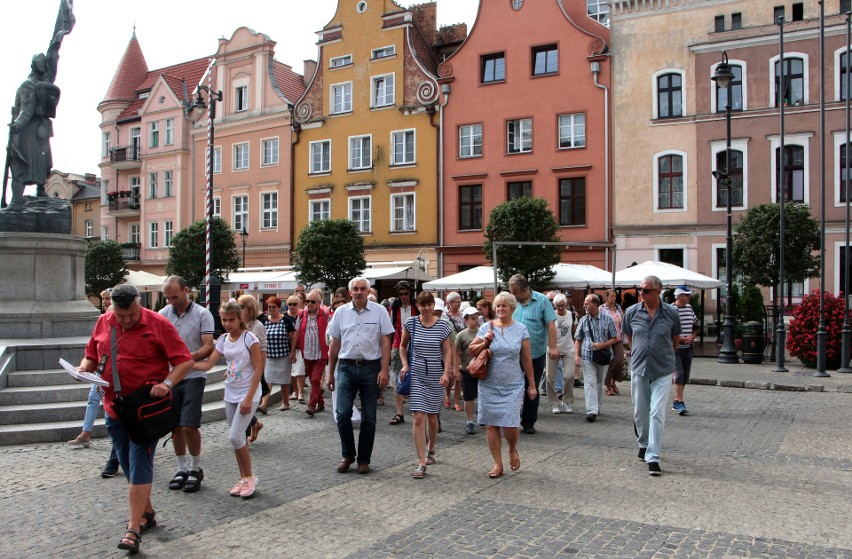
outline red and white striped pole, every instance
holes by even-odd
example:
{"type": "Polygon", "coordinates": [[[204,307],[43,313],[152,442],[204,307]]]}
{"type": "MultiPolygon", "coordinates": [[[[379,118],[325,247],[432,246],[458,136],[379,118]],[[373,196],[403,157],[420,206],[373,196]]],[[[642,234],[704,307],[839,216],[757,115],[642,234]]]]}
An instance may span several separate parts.
{"type": "Polygon", "coordinates": [[[214,122],[216,114],[216,103],[221,100],[221,92],[214,90],[212,66],[216,65],[214,59],[208,70],[208,146],[206,174],[207,183],[206,194],[206,224],[205,247],[205,307],[210,308],[210,292],[212,269],[212,242],[214,213],[213,202],[214,132],[214,122]]]}

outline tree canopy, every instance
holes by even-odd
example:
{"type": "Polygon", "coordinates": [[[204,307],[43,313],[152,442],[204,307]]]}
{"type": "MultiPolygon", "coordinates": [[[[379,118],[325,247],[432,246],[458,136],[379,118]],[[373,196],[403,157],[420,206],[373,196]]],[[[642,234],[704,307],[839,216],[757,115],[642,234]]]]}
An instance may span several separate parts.
{"type": "Polygon", "coordinates": [[[128,271],[123,257],[121,245],[115,241],[107,240],[90,242],[85,257],[85,272],[86,294],[97,296],[105,289],[113,287],[122,282],[128,271]]]}
{"type": "Polygon", "coordinates": [[[322,282],[331,290],[348,285],[349,280],[363,273],[366,267],[363,239],[359,234],[354,222],[344,219],[313,221],[300,232],[293,259],[293,267],[301,281],[307,285],[322,282]]]}
{"type": "MultiPolygon", "coordinates": [[[[558,242],[558,222],[544,199],[522,196],[496,206],[491,212],[486,230],[486,241],[483,248],[487,259],[492,262],[492,243],[500,241],[517,241],[558,242]]],[[[553,245],[538,246],[520,245],[497,245],[497,266],[499,279],[505,283],[516,273],[523,274],[529,281],[532,287],[537,290],[546,287],[555,275],[551,267],[560,261],[560,247],[553,245]]]]}
{"type": "MultiPolygon", "coordinates": [[[[174,235],[165,271],[167,275],[180,275],[192,288],[199,287],[205,280],[206,220],[200,220],[174,235]]],[[[212,272],[223,282],[227,281],[229,274],[241,266],[240,256],[235,243],[234,232],[228,223],[220,218],[215,218],[213,222],[212,237],[212,257],[211,264],[212,272]]]]}

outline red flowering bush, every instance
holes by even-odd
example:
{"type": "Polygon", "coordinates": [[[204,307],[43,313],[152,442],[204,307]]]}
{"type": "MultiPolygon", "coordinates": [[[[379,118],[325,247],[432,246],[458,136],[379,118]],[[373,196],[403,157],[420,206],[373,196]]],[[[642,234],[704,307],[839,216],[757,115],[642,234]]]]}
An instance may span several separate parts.
{"type": "MultiPolygon", "coordinates": [[[[806,366],[815,366],[817,355],[817,333],[819,322],[819,290],[815,290],[810,294],[805,296],[800,304],[793,312],[793,319],[790,325],[787,342],[787,347],[791,355],[800,359],[806,366]]],[[[829,292],[825,292],[824,299],[824,309],[826,325],[826,368],[835,369],[840,366],[842,329],[844,316],[843,311],[844,304],[843,295],[836,297],[829,292]]]]}

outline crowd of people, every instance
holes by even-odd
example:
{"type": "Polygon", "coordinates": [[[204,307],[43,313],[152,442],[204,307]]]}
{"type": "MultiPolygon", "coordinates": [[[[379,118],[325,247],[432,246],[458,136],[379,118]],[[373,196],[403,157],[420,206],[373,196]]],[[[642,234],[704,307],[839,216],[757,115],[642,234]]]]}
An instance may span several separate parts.
{"type": "Polygon", "coordinates": [[[323,305],[324,291],[300,286],[288,298],[266,298],[266,314],[254,296],[242,293],[219,309],[224,334],[215,339],[211,312],[191,300],[189,287],[180,276],[167,277],[162,289],[167,304],[158,314],[141,306],[137,290],[123,284],[102,294],[107,311],[98,321],[78,369],[100,374],[110,385],[91,391],[81,434],[67,444],[88,448],[98,405],[102,400],[114,454],[101,475],[113,477],[120,466],[128,480],[129,522],[117,547],[138,553],[142,533],[156,525],[156,514],[150,499],[155,445],[133,443],[113,407],[116,394],[113,378],[121,381],[122,395],[150,383],[152,396],[171,395],[181,417],[171,436],[178,470],[167,487],[193,494],[202,486],[201,406],[208,372],[224,357],[224,399],[229,441],[235,452],[239,479],[229,494],[246,499],[254,495],[259,484],[249,451],[264,425],[255,415],[269,413],[270,386],[281,386],[280,412],[289,411],[294,403],[305,404],[305,383],[311,388],[304,412],[312,417],[326,409],[326,389],[330,391],[341,448],[337,472],[369,473],[376,433],[377,407],[385,404],[384,389],[393,389],[395,412],[389,424],[400,425],[410,416],[416,466],[410,477],[422,480],[435,462],[442,412],[465,412],[467,435],[483,426],[492,464],[486,475],[497,479],[505,473],[502,444],[505,439],[510,470],[520,469],[519,437],[535,434],[541,395],[546,395],[553,414],[573,413],[574,388],[583,387],[586,421],[593,422],[601,415],[604,396],[616,396],[628,354],[638,453],[652,475],[660,475],[660,453],[669,385],[675,383],[674,411],[684,415],[683,390],[689,379],[695,320],[687,287],[677,288],[675,305],[662,304],[660,279],[647,276],[638,290],[639,302],[623,311],[615,291],[585,296],[582,317],[563,293],[534,291],[525,277],[516,274],[508,281],[508,290],[470,306],[455,291],[441,299],[429,292],[417,293],[407,280],[396,283],[393,298],[379,302],[367,279],[359,276],[334,293],[330,306],[323,305]],[[467,368],[484,351],[489,357],[487,375],[477,381],[467,368]],[[353,415],[361,417],[357,444],[353,427],[353,415]]]}

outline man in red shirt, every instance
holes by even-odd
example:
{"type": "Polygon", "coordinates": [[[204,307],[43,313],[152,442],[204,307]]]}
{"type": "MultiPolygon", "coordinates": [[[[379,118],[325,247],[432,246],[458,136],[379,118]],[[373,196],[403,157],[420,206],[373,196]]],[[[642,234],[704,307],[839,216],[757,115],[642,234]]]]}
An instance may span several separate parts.
{"type": "Polygon", "coordinates": [[[141,532],[156,525],[155,514],[150,498],[153,475],[153,460],[157,442],[146,445],[139,445],[130,440],[127,431],[114,409],[113,367],[117,364],[122,394],[129,394],[146,384],[156,383],[151,389],[151,396],[162,397],[169,393],[173,385],[181,381],[193,365],[191,354],[175,328],[168,319],[141,306],[138,290],[130,285],[122,284],[112,290],[113,311],[101,316],[86,347],[79,370],[91,372],[99,370],[103,379],[110,383],[103,389],[103,402],[106,415],[106,425],[122,468],[129,482],[128,495],[130,518],[125,536],[118,544],[118,548],[138,552],[141,532]]]}

